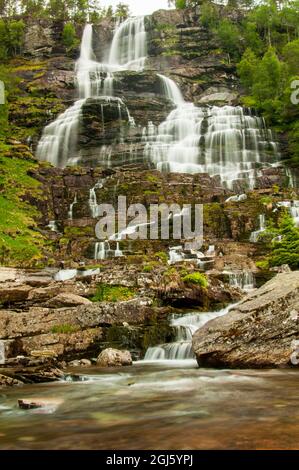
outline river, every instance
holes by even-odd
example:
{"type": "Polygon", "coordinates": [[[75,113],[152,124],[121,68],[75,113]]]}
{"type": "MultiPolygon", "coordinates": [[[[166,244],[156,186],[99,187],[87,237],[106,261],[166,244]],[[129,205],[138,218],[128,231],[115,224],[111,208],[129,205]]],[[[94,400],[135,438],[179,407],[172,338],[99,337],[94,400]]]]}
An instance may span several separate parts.
{"type": "Polygon", "coordinates": [[[43,384],[0,391],[0,449],[170,449],[297,449],[299,440],[299,373],[292,370],[227,370],[199,369],[194,360],[179,361],[159,361],[154,363],[138,362],[128,368],[108,370],[96,368],[75,370],[84,376],[85,381],[75,382],[67,381],[51,384],[43,384]],[[25,411],[18,408],[17,401],[20,397],[52,401],[48,408],[25,411]]]}

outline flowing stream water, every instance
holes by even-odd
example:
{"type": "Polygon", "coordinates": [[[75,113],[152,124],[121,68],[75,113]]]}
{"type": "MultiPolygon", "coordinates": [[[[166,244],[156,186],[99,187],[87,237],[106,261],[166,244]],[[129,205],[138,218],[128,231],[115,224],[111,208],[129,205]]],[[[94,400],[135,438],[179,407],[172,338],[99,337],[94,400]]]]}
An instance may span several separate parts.
{"type": "Polygon", "coordinates": [[[145,360],[136,362],[130,367],[116,369],[82,368],[70,369],[66,380],[51,384],[30,385],[3,391],[0,396],[0,449],[156,449],[297,449],[299,437],[299,399],[298,395],[299,375],[295,370],[219,370],[198,368],[190,348],[192,333],[209,320],[226,313],[228,308],[219,312],[179,314],[172,317],[172,324],[177,330],[176,342],[148,349],[145,360]],[[45,407],[26,411],[18,408],[17,402],[19,398],[43,402],[45,407]]]}
{"type": "Polygon", "coordinates": [[[198,369],[193,361],[182,361],[181,365],[175,361],[159,362],[153,363],[139,363],[127,368],[112,370],[99,369],[79,370],[86,380],[79,382],[70,381],[51,384],[28,386],[2,391],[0,399],[0,449],[186,449],[297,449],[299,440],[299,400],[298,396],[299,378],[297,371],[265,370],[220,370],[198,369]],[[48,408],[27,411],[18,409],[17,402],[19,398],[49,401],[48,408]]]}

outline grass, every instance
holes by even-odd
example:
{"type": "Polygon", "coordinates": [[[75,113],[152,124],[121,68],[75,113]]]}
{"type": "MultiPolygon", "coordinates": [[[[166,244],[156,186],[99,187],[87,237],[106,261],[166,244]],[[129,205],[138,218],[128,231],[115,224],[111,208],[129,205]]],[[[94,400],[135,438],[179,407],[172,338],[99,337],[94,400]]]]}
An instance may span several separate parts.
{"type": "Polygon", "coordinates": [[[114,302],[125,301],[130,300],[136,296],[136,294],[134,290],[130,288],[119,286],[111,286],[104,284],[99,284],[95,294],[90,300],[94,302],[114,302]]]}

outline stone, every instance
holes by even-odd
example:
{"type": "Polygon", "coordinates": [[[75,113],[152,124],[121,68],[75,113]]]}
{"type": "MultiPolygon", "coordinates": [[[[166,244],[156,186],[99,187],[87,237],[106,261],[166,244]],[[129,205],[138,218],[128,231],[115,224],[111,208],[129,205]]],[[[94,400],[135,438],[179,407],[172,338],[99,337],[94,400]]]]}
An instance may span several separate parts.
{"type": "Polygon", "coordinates": [[[108,348],[103,351],[100,354],[97,359],[97,365],[101,367],[113,367],[128,366],[132,365],[132,359],[131,355],[129,351],[121,351],[116,349],[110,348],[108,348]]]}
{"type": "Polygon", "coordinates": [[[35,357],[48,357],[50,358],[58,356],[54,350],[45,349],[43,350],[34,350],[30,352],[30,356],[35,357]]]}
{"type": "Polygon", "coordinates": [[[256,368],[267,367],[283,367],[296,365],[294,359],[298,352],[299,325],[298,318],[293,312],[299,310],[299,271],[279,274],[261,287],[251,293],[241,302],[225,315],[209,322],[197,331],[193,337],[193,347],[199,366],[204,367],[256,368]]]}
{"type": "Polygon", "coordinates": [[[14,378],[0,373],[0,390],[2,387],[6,387],[19,386],[23,384],[21,381],[14,378]]]}
{"type": "Polygon", "coordinates": [[[67,293],[61,293],[56,296],[48,301],[45,306],[52,308],[73,307],[81,305],[88,305],[93,303],[89,300],[85,298],[75,294],[67,293]]]}
{"type": "Polygon", "coordinates": [[[68,363],[68,366],[71,367],[91,367],[92,364],[90,360],[86,359],[82,359],[80,360],[75,360],[68,363]]]}
{"type": "Polygon", "coordinates": [[[0,295],[1,303],[4,304],[8,304],[22,302],[26,301],[30,292],[32,288],[30,286],[16,283],[12,283],[8,282],[9,283],[1,283],[0,286],[0,295]]]}
{"type": "Polygon", "coordinates": [[[64,400],[54,399],[46,399],[48,400],[40,399],[35,399],[37,398],[30,399],[26,398],[28,399],[18,399],[18,405],[20,409],[27,410],[43,408],[46,411],[51,412],[55,411],[58,407],[63,401],[64,400]]]}

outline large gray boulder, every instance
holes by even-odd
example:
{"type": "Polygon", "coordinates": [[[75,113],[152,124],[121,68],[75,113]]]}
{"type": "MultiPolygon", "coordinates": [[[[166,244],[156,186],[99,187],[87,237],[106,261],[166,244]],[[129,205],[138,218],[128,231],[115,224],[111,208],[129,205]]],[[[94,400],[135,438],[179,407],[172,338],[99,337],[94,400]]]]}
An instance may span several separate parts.
{"type": "Polygon", "coordinates": [[[227,314],[223,316],[210,321],[196,332],[193,337],[193,347],[199,366],[240,368],[251,367],[257,368],[262,367],[295,366],[299,363],[299,271],[279,274],[259,289],[250,294],[227,314]]]}

